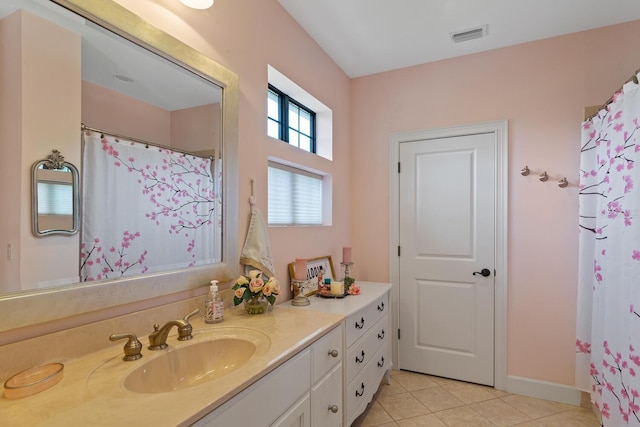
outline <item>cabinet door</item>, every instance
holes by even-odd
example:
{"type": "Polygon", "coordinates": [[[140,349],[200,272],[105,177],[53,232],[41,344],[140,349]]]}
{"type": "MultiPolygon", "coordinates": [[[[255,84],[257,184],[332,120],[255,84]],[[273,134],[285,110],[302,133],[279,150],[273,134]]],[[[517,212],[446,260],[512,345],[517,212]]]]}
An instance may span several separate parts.
{"type": "Polygon", "coordinates": [[[230,401],[192,425],[200,427],[202,426],[213,427],[243,426],[252,427],[269,426],[298,401],[302,395],[309,395],[310,383],[310,350],[307,348],[275,370],[239,394],[230,401]]]}
{"type": "Polygon", "coordinates": [[[313,427],[338,427],[342,426],[343,411],[344,411],[343,405],[342,392],[343,388],[342,381],[342,365],[340,364],[333,369],[330,374],[312,388],[311,394],[312,398],[311,417],[313,427]]]}
{"type": "Polygon", "coordinates": [[[310,414],[311,410],[310,405],[310,395],[307,393],[277,420],[272,425],[272,427],[310,427],[310,414]]]}
{"type": "Polygon", "coordinates": [[[338,363],[343,359],[343,337],[342,333],[343,328],[341,324],[312,345],[312,384],[318,381],[338,363]]]}

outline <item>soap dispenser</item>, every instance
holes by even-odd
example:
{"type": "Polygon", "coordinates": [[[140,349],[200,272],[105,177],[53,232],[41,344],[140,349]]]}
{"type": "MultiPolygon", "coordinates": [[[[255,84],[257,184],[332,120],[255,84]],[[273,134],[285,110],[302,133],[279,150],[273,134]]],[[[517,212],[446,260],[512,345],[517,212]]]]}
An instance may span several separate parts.
{"type": "Polygon", "coordinates": [[[205,301],[205,323],[220,323],[223,319],[223,315],[224,305],[221,293],[218,290],[218,280],[211,280],[210,291],[205,301]]]}

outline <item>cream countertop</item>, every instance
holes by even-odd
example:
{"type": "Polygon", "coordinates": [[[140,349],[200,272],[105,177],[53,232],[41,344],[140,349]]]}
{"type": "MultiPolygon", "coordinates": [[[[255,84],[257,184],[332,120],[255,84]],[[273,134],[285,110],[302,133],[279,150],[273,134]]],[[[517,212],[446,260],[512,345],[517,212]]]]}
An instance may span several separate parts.
{"type": "MultiPolygon", "coordinates": [[[[122,362],[124,340],[113,346],[76,359],[63,361],[65,365],[63,380],[52,388],[32,396],[16,400],[0,399],[0,425],[5,426],[68,426],[83,425],[100,426],[123,425],[188,425],[218,407],[230,398],[280,365],[302,349],[321,337],[344,319],[344,315],[336,312],[300,310],[283,304],[262,315],[247,315],[241,306],[225,310],[225,322],[213,325],[204,324],[202,317],[192,320],[194,336],[216,328],[235,327],[250,328],[265,333],[271,340],[270,347],[263,356],[254,358],[241,368],[223,377],[188,388],[167,393],[141,394],[130,392],[124,388],[123,382],[126,375],[157,354],[147,349],[148,342],[147,337],[139,337],[144,346],[142,359],[132,362],[122,362]],[[100,376],[95,375],[88,379],[95,370],[100,376]]],[[[190,343],[177,341],[177,332],[174,327],[167,341],[170,347],[179,347],[190,343]]]]}

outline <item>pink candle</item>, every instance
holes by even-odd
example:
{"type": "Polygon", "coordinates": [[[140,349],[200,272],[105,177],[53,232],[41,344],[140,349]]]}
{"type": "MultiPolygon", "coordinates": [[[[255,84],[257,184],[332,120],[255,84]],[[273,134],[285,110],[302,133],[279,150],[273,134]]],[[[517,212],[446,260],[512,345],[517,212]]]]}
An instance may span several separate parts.
{"type": "Polygon", "coordinates": [[[345,263],[350,263],[352,262],[352,258],[351,247],[343,247],[343,251],[342,249],[343,255],[342,259],[343,258],[342,262],[345,263]]]}
{"type": "Polygon", "coordinates": [[[295,280],[306,280],[307,272],[307,258],[296,258],[295,261],[295,271],[294,269],[295,275],[295,280]]]}

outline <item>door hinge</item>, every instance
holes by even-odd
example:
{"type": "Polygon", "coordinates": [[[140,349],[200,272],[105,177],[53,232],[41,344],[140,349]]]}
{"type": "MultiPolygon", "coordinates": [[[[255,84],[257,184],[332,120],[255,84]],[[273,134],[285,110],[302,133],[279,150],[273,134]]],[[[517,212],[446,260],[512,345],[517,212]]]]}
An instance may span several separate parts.
{"type": "Polygon", "coordinates": [[[400,245],[398,245],[398,249],[397,252],[399,258],[401,255],[401,250],[400,245]]]}
{"type": "Polygon", "coordinates": [[[494,278],[497,274],[497,271],[498,270],[494,269],[494,278]]]}
{"type": "Polygon", "coordinates": [[[402,172],[401,171],[401,165],[399,161],[398,163],[398,173],[402,172]]]}
{"type": "Polygon", "coordinates": [[[398,340],[400,340],[400,328],[398,328],[398,333],[397,331],[398,335],[398,340]]]}

